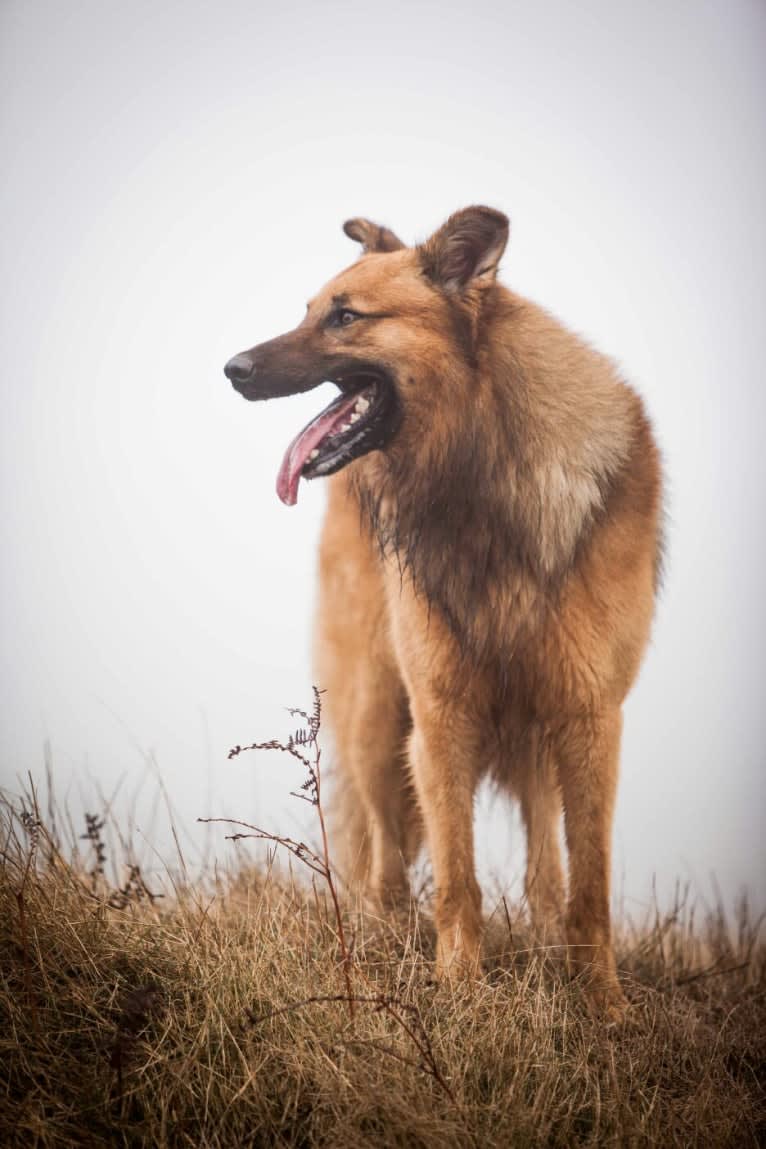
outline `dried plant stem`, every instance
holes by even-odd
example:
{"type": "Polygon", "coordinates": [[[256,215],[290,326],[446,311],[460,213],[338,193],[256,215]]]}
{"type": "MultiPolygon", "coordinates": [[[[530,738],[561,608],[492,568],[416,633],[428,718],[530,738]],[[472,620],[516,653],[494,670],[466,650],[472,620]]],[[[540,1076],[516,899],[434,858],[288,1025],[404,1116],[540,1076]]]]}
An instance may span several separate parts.
{"type": "Polygon", "coordinates": [[[326,825],[321,799],[321,749],[318,739],[321,723],[321,691],[313,685],[314,706],[311,714],[299,708],[290,708],[289,714],[303,718],[307,726],[294,731],[286,743],[276,740],[252,743],[244,747],[238,745],[231,749],[228,756],[230,760],[245,751],[264,750],[277,750],[290,755],[300,761],[307,771],[307,777],[295,796],[307,801],[317,809],[322,845],[321,857],[302,843],[270,833],[235,819],[209,819],[197,818],[199,822],[221,821],[246,827],[254,833],[231,835],[232,840],[254,837],[271,841],[286,848],[298,859],[323,878],[329,890],[334,909],[343,975],[346,987],[346,996],[350,1017],[354,1018],[355,1002],[352,983],[350,950],[346,940],[343,916],[331,862],[326,825]]]}
{"type": "Polygon", "coordinates": [[[354,1015],[354,1000],[352,990],[350,953],[346,941],[343,919],[338,896],[336,884],[334,880],[330,857],[326,825],[321,799],[321,787],[319,764],[320,752],[318,748],[315,765],[316,769],[316,806],[321,830],[323,855],[325,866],[325,876],[332,900],[338,929],[338,938],[341,951],[341,959],[348,998],[349,1012],[352,1019],[354,1015]]]}

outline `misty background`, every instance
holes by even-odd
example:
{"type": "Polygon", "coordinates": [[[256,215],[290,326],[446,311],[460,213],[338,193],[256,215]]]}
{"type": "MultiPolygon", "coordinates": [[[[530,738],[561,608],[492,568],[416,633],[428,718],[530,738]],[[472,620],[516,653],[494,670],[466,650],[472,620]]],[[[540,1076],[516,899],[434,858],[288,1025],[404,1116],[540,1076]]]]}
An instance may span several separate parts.
{"type": "MultiPolygon", "coordinates": [[[[388,223],[409,243],[424,238],[458,207],[481,201],[509,213],[512,233],[500,277],[615,357],[648,406],[666,462],[669,520],[667,577],[641,678],[627,704],[615,838],[614,886],[631,908],[647,901],[653,874],[665,895],[678,879],[710,898],[713,873],[727,900],[746,884],[758,904],[766,900],[764,621],[766,483],[764,351],[766,224],[766,6],[757,0],[651,2],[435,3],[177,3],[5,0],[0,9],[0,242],[2,246],[2,713],[0,784],[18,794],[28,772],[41,783],[46,741],[58,792],[79,830],[104,795],[157,869],[175,856],[159,773],[191,858],[205,841],[196,816],[231,815],[289,834],[310,824],[310,810],[288,796],[301,776],[289,763],[263,755],[227,760],[229,746],[288,732],[287,706],[310,705],[315,549],[325,499],[321,483],[302,484],[297,507],[282,507],[273,489],[282,453],[295,432],[328,401],[324,391],[266,405],[246,405],[222,375],[230,355],[296,325],[311,293],[358,254],[339,227],[352,214],[388,223]]],[[[516,816],[484,794],[477,811],[481,868],[518,889],[524,850],[516,816]]],[[[219,826],[210,846],[221,859],[232,855],[219,826]]]]}

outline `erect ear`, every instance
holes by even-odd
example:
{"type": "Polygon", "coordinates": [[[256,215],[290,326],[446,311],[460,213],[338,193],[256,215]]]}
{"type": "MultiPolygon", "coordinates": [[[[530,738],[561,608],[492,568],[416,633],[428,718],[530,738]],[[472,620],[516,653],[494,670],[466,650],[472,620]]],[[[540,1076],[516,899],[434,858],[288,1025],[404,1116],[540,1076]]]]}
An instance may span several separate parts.
{"type": "Polygon", "coordinates": [[[343,230],[348,237],[363,245],[364,252],[392,252],[404,248],[404,244],[390,229],[376,224],[364,218],[353,218],[343,223],[343,230]]]}
{"type": "Polygon", "coordinates": [[[473,281],[483,284],[494,282],[498,264],[506,246],[509,233],[509,220],[503,213],[484,206],[473,206],[457,212],[418,249],[425,273],[434,283],[451,293],[461,292],[473,281]]]}

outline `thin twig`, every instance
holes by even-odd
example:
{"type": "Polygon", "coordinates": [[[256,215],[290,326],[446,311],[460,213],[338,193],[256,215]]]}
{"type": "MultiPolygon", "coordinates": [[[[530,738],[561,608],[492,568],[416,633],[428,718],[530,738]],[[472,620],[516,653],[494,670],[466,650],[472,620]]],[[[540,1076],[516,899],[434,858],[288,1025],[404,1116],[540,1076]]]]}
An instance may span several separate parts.
{"type": "Polygon", "coordinates": [[[722,968],[715,965],[698,972],[676,979],[675,982],[676,986],[686,985],[696,981],[716,976],[727,975],[747,968],[750,964],[750,959],[735,965],[722,968]]]}
{"type": "Polygon", "coordinates": [[[201,823],[221,823],[241,826],[252,832],[226,835],[226,840],[235,841],[250,839],[271,841],[289,850],[295,857],[321,876],[327,878],[325,861],[304,843],[288,837],[284,837],[262,829],[254,825],[238,819],[217,817],[213,818],[203,818],[197,817],[197,821],[201,823]]]}
{"type": "Polygon", "coordinates": [[[307,769],[307,776],[297,796],[309,801],[317,809],[322,841],[322,856],[318,855],[301,842],[274,834],[235,819],[197,819],[201,822],[219,821],[242,826],[252,833],[231,835],[232,841],[250,837],[274,842],[286,848],[298,859],[323,878],[329,889],[335,913],[338,943],[341,951],[341,961],[350,1016],[354,1017],[354,997],[351,976],[351,961],[337,889],[333,874],[324,814],[321,802],[321,749],[318,739],[321,723],[321,690],[313,686],[314,704],[311,714],[299,708],[289,708],[290,716],[302,718],[306,725],[297,729],[285,743],[275,739],[232,748],[228,756],[230,760],[244,752],[252,750],[276,750],[291,755],[307,769]]]}

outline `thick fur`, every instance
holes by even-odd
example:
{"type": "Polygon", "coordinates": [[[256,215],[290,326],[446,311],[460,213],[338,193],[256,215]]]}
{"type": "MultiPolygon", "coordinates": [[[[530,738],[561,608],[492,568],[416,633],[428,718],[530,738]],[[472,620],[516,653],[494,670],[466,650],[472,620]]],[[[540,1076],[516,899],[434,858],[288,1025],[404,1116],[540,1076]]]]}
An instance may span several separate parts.
{"type": "Polygon", "coordinates": [[[478,782],[489,773],[519,799],[528,839],[527,895],[536,922],[552,931],[563,921],[573,963],[587,971],[593,999],[615,1015],[623,1006],[611,944],[609,908],[610,845],[624,699],[637,674],[651,626],[660,555],[661,487],[659,456],[641,403],[610,362],[536,306],[496,282],[496,269],[509,232],[506,217],[487,208],[470,208],[456,214],[420,248],[406,248],[391,231],[358,219],[346,231],[365,246],[362,258],[319,292],[301,328],[315,332],[332,299],[374,319],[322,337],[344,341],[344,350],[385,365],[395,377],[402,423],[387,447],[358,459],[328,481],[329,501],[321,543],[316,665],[336,746],[339,806],[336,839],[347,874],[356,874],[377,903],[395,904],[408,895],[407,869],[424,837],[435,876],[439,968],[449,974],[478,968],[482,902],[474,871],[473,802],[478,782]],[[558,827],[562,810],[570,866],[566,906],[558,827]]]}

